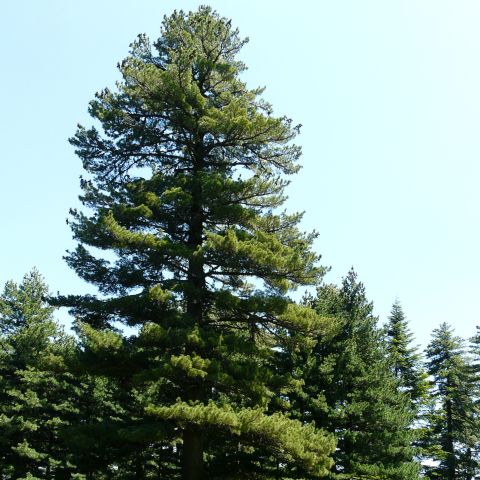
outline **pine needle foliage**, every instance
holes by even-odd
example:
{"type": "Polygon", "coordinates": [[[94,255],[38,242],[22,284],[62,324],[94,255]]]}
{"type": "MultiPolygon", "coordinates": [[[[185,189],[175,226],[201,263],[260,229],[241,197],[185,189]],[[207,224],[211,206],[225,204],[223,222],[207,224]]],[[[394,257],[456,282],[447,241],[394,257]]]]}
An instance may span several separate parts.
{"type": "Polygon", "coordinates": [[[193,13],[175,12],[163,21],[160,38],[153,43],[143,34],[132,44],[130,55],[118,66],[122,77],[114,90],[106,89],[98,93],[88,109],[100,129],[80,127],[71,141],[87,172],[81,182],[83,210],[72,210],[71,226],[79,247],[67,255],[67,262],[82,278],[98,287],[99,295],[61,297],[58,302],[70,306],[79,323],[87,362],[98,374],[121,381],[137,399],[137,410],[120,420],[125,428],[136,428],[124,438],[135,438],[140,452],[157,441],[160,464],[163,451],[169,478],[197,479],[208,478],[210,465],[215,463],[215,445],[230,445],[227,470],[218,478],[237,478],[256,462],[259,478],[280,478],[262,470],[256,459],[273,457],[318,478],[327,473],[334,444],[332,437],[270,409],[272,400],[292,388],[291,375],[279,375],[274,366],[280,343],[279,330],[310,334],[323,326],[319,316],[291,303],[287,294],[298,286],[315,284],[324,272],[311,248],[316,233],[304,234],[297,228],[302,215],[282,213],[279,209],[285,200],[286,177],[298,171],[299,147],[291,143],[299,129],[287,117],[274,117],[272,107],[261,97],[262,89],[249,89],[240,77],[246,67],[236,56],[247,41],[223,18],[206,6],[193,13]],[[137,333],[128,338],[119,332],[118,325],[133,327],[137,333]]]}

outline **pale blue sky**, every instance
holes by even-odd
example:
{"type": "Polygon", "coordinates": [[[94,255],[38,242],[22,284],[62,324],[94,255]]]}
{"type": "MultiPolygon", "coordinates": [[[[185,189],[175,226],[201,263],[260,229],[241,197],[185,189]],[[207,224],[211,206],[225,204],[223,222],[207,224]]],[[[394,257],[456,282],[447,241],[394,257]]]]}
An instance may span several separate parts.
{"type": "MultiPolygon", "coordinates": [[[[223,15],[229,17],[250,40],[241,57],[249,67],[246,77],[250,86],[267,85],[265,96],[273,105],[276,113],[290,116],[304,127],[298,141],[304,149],[303,170],[292,181],[288,210],[306,210],[303,227],[321,232],[316,248],[323,256],[323,263],[333,267],[325,280],[336,283],[354,265],[381,320],[385,319],[396,296],[400,298],[418,341],[426,344],[431,331],[442,321],[450,322],[463,337],[471,336],[480,319],[477,306],[480,286],[480,229],[479,224],[480,134],[480,3],[473,1],[409,0],[221,1],[209,3],[223,15]]],[[[162,17],[177,8],[192,9],[205,2],[160,0],[115,1],[13,0],[3,2],[0,11],[1,110],[0,121],[0,284],[12,278],[17,280],[34,265],[43,273],[53,291],[73,292],[86,289],[60,258],[73,244],[65,219],[69,208],[76,205],[81,165],[67,141],[78,121],[88,125],[87,104],[96,91],[113,84],[117,77],[116,63],[127,55],[129,43],[142,31],[156,39],[162,17]]]]}

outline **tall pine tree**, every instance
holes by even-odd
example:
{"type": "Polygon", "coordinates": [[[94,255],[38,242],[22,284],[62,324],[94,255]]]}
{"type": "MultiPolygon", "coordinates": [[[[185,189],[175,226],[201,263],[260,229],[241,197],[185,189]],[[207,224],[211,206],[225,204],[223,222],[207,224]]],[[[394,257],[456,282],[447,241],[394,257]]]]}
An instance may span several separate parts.
{"type": "Polygon", "coordinates": [[[288,292],[300,285],[314,284],[323,273],[311,248],[315,235],[301,233],[297,228],[302,215],[277,212],[284,201],[285,176],[297,172],[300,148],[290,143],[298,131],[289,119],[272,116],[272,107],[261,98],[262,89],[249,90],[239,76],[246,67],[235,57],[245,43],[227,21],[205,6],[193,13],[176,12],[164,20],[160,38],[152,45],[146,36],[139,36],[126,59],[119,66],[122,77],[115,91],[103,89],[90,104],[90,113],[102,129],[80,127],[72,141],[88,175],[82,181],[82,202],[90,211],[72,211],[72,229],[80,246],[66,258],[70,266],[84,279],[99,287],[99,296],[73,296],[61,299],[80,321],[86,352],[96,357],[100,373],[123,383],[139,399],[137,410],[119,421],[126,440],[137,441],[140,450],[158,444],[157,457],[169,470],[168,478],[178,478],[177,452],[181,457],[181,477],[185,480],[209,478],[278,478],[278,473],[269,470],[270,458],[318,478],[325,475],[331,463],[329,456],[335,446],[332,437],[272,409],[272,401],[294,388],[291,376],[278,374],[275,365],[281,331],[315,331],[322,322],[310,309],[296,306],[288,300],[288,292]],[[118,323],[136,328],[138,333],[127,339],[115,329],[118,323]],[[215,471],[217,446],[230,447],[222,452],[223,472],[215,471]]]}

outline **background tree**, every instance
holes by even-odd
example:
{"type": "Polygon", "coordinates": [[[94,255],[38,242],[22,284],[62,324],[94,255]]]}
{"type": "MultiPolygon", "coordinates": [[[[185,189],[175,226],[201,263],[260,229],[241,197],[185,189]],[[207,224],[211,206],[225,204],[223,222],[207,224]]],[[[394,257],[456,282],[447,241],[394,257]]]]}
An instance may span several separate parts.
{"type": "Polygon", "coordinates": [[[400,302],[396,300],[392,307],[390,315],[385,329],[388,355],[394,375],[402,389],[408,393],[412,401],[412,407],[417,409],[419,403],[425,399],[428,388],[425,371],[423,371],[422,358],[416,347],[412,346],[413,336],[411,332],[406,319],[400,302]]]}
{"type": "Polygon", "coordinates": [[[427,433],[430,449],[430,455],[438,462],[438,466],[427,469],[427,475],[433,478],[441,478],[449,480],[460,479],[469,479],[473,476],[476,466],[470,450],[475,446],[478,436],[475,419],[475,391],[477,387],[470,366],[470,360],[466,354],[463,340],[459,337],[454,335],[453,329],[447,324],[443,323],[433,332],[431,341],[428,346],[426,352],[428,364],[428,373],[432,378],[432,388],[431,393],[434,403],[429,418],[429,429],[427,433]]]}
{"type": "Polygon", "coordinates": [[[0,444],[0,475],[1,479],[45,478],[68,479],[76,471],[60,432],[75,416],[75,396],[78,392],[72,388],[71,377],[66,368],[65,357],[73,351],[73,340],[64,334],[53,318],[53,308],[46,303],[45,298],[48,294],[47,286],[39,273],[34,270],[23,277],[22,283],[7,282],[0,298],[0,423],[1,427],[0,444]]]}
{"type": "Polygon", "coordinates": [[[414,479],[418,478],[419,466],[415,459],[415,451],[412,445],[413,435],[409,428],[414,416],[407,396],[397,388],[397,382],[390,369],[381,331],[377,326],[377,320],[372,313],[373,305],[367,300],[363,284],[357,280],[356,274],[352,269],[343,280],[342,286],[324,285],[318,289],[317,296],[309,301],[319,314],[333,317],[335,327],[329,336],[319,339],[311,354],[297,360],[297,368],[303,368],[302,376],[305,382],[303,397],[297,397],[296,406],[306,420],[314,419],[317,425],[336,433],[338,440],[338,447],[335,456],[334,478],[357,479],[414,479]]]}
{"type": "Polygon", "coordinates": [[[476,463],[477,469],[480,464],[480,327],[477,325],[475,335],[470,340],[471,366],[471,370],[475,387],[475,391],[471,393],[475,403],[475,431],[478,432],[476,436],[476,443],[475,448],[471,450],[472,455],[476,463]]]}
{"type": "MultiPolygon", "coordinates": [[[[298,232],[299,214],[277,213],[284,200],[285,176],[297,172],[300,149],[290,143],[298,131],[289,119],[273,117],[271,106],[260,98],[261,89],[249,90],[239,77],[245,66],[235,57],[245,43],[227,21],[205,6],[193,13],[177,12],[164,19],[160,38],[152,45],[146,36],[139,36],[128,58],[119,65],[122,78],[115,92],[105,88],[90,105],[90,113],[104,130],[79,128],[73,142],[86,170],[81,201],[91,212],[72,211],[72,229],[80,246],[66,258],[78,275],[99,287],[100,296],[74,296],[60,299],[85,326],[80,326],[87,349],[101,359],[102,374],[130,388],[130,394],[142,390],[132,426],[132,412],[115,423],[131,442],[135,438],[144,449],[154,441],[160,444],[158,458],[165,452],[167,465],[171,465],[170,451],[182,453],[182,478],[273,478],[278,474],[263,470],[259,458],[270,457],[317,477],[326,474],[334,444],[332,438],[271,408],[273,401],[293,388],[290,376],[278,375],[275,366],[281,330],[314,332],[322,323],[310,309],[293,305],[287,295],[292,288],[315,283],[323,272],[310,248],[315,235],[298,232]],[[221,452],[225,470],[214,477],[215,448],[232,444],[231,452],[221,452]],[[116,321],[134,328],[138,332],[128,339],[115,329],[116,321]],[[110,253],[96,257],[99,249],[110,253]]],[[[177,470],[172,470],[169,478],[176,478],[177,470]]]]}

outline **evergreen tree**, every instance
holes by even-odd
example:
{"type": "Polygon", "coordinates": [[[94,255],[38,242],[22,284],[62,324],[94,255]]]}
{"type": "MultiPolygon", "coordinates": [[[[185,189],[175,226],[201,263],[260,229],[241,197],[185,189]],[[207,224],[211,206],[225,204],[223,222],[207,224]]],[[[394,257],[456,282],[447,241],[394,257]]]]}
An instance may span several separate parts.
{"type": "Polygon", "coordinates": [[[74,355],[69,359],[68,364],[69,371],[75,376],[76,395],[70,401],[75,414],[68,426],[63,429],[61,438],[67,448],[72,464],[76,465],[76,480],[90,480],[142,478],[133,476],[129,467],[131,460],[133,447],[113,427],[119,423],[119,419],[125,416],[130,398],[125,394],[118,383],[105,376],[88,374],[84,370],[84,365],[79,363],[81,357],[83,361],[83,352],[77,349],[74,355]]]}
{"type": "Polygon", "coordinates": [[[476,463],[472,457],[472,449],[478,440],[478,433],[476,425],[475,391],[476,387],[470,366],[470,359],[466,356],[464,341],[459,337],[454,335],[453,330],[448,324],[444,323],[433,331],[432,338],[427,348],[426,353],[428,364],[428,373],[432,378],[432,389],[431,393],[434,403],[429,416],[429,428],[427,432],[431,456],[438,462],[438,466],[427,469],[427,474],[432,478],[440,478],[448,480],[461,479],[471,479],[476,467],[476,463]]]}
{"type": "Polygon", "coordinates": [[[315,313],[288,300],[288,292],[300,285],[314,284],[323,273],[311,248],[315,234],[302,234],[297,228],[302,215],[277,213],[284,200],[285,176],[297,172],[300,149],[290,143],[298,131],[289,119],[272,116],[272,107],[261,98],[262,89],[249,90],[239,77],[245,67],[236,57],[244,43],[230,23],[205,6],[193,13],[176,12],[164,20],[160,38],[152,45],[146,36],[137,37],[129,57],[119,65],[122,78],[115,92],[105,88],[90,105],[90,113],[104,131],[80,127],[72,141],[86,171],[81,200],[91,212],[72,211],[72,228],[80,246],[66,258],[70,266],[84,279],[98,287],[100,296],[70,296],[58,301],[71,307],[83,336],[83,350],[95,359],[97,373],[121,383],[137,401],[135,411],[125,412],[115,423],[116,435],[138,446],[139,454],[156,444],[156,461],[168,471],[168,478],[178,478],[178,451],[181,456],[181,477],[186,480],[206,478],[280,478],[269,466],[272,459],[317,478],[327,474],[334,443],[331,437],[272,408],[273,402],[293,388],[294,379],[275,370],[281,331],[315,332],[322,323],[315,313]],[[128,339],[115,328],[119,322],[138,331],[128,339]],[[222,471],[216,471],[218,447],[222,446],[222,471]],[[110,252],[99,257],[99,250],[110,252]]]}
{"type": "Polygon", "coordinates": [[[476,437],[476,444],[475,448],[471,450],[471,453],[477,466],[480,465],[480,326],[476,326],[476,333],[470,340],[470,349],[472,356],[471,367],[471,371],[476,389],[473,396],[475,403],[475,428],[476,432],[479,432],[476,437]]]}
{"type": "Polygon", "coordinates": [[[413,335],[410,330],[401,305],[398,299],[392,306],[391,312],[385,329],[386,333],[387,350],[393,373],[401,388],[408,393],[412,401],[412,407],[416,410],[420,407],[420,403],[424,402],[426,398],[428,388],[428,384],[426,380],[426,375],[423,370],[421,356],[416,347],[412,347],[413,335]]]}
{"type": "Polygon", "coordinates": [[[63,333],[52,317],[53,309],[45,301],[48,289],[39,273],[35,269],[23,278],[22,284],[7,282],[0,298],[0,423],[1,427],[0,444],[0,479],[70,478],[75,469],[61,437],[61,431],[75,417],[75,390],[71,388],[71,378],[65,364],[65,356],[73,350],[73,341],[63,333]]]}
{"type": "Polygon", "coordinates": [[[406,395],[397,388],[397,382],[391,372],[380,330],[377,326],[377,319],[372,315],[373,304],[367,301],[364,285],[357,280],[356,274],[352,269],[345,278],[340,288],[332,285],[321,286],[311,303],[321,315],[331,316],[335,321],[336,328],[318,341],[311,354],[304,358],[297,359],[296,366],[303,369],[302,375],[305,380],[304,395],[295,402],[298,410],[302,412],[305,419],[314,419],[317,425],[335,433],[338,438],[333,477],[339,479],[418,479],[419,466],[415,459],[415,451],[412,446],[413,436],[409,428],[414,416],[406,395]]]}

